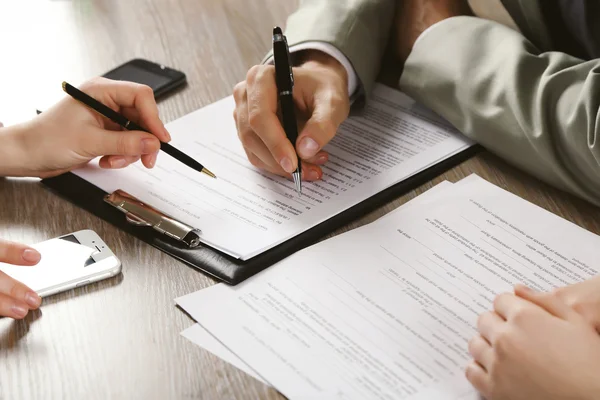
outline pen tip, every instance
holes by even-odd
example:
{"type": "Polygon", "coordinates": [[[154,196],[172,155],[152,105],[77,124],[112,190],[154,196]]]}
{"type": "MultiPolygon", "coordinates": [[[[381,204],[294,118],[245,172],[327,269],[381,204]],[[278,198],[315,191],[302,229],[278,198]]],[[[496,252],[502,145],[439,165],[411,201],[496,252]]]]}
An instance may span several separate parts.
{"type": "Polygon", "coordinates": [[[203,168],[201,172],[215,179],[217,178],[216,175],[207,169],[205,168],[203,168]]]}
{"type": "Polygon", "coordinates": [[[293,179],[297,193],[300,197],[302,193],[302,186],[301,175],[297,172],[295,172],[291,175],[293,175],[293,179]]]}
{"type": "Polygon", "coordinates": [[[67,82],[63,81],[62,84],[62,90],[66,92],[66,90],[67,82]]]}
{"type": "Polygon", "coordinates": [[[277,26],[273,28],[273,35],[281,35],[282,33],[282,29],[279,27],[277,26]]]}

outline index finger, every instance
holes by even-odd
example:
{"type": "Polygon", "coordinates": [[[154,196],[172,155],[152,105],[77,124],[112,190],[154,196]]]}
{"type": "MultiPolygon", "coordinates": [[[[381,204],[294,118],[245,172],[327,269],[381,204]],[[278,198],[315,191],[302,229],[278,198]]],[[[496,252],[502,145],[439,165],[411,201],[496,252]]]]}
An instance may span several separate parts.
{"type": "Polygon", "coordinates": [[[149,86],[127,81],[115,81],[104,78],[98,78],[83,85],[83,87],[88,87],[88,94],[96,96],[103,99],[107,105],[120,110],[124,108],[133,108],[139,116],[139,121],[136,121],[146,128],[162,142],[167,142],[171,140],[170,135],[159,118],[159,114],[153,91],[149,86]]]}
{"type": "Polygon", "coordinates": [[[531,302],[544,309],[553,315],[562,319],[567,319],[573,315],[575,315],[575,311],[559,298],[549,293],[535,291],[523,285],[519,284],[515,286],[515,294],[521,298],[531,302]]]}
{"type": "Polygon", "coordinates": [[[0,239],[0,261],[8,264],[26,266],[31,266],[36,264],[41,260],[41,256],[37,250],[23,244],[7,241],[0,239]]]}
{"type": "Polygon", "coordinates": [[[248,74],[247,79],[248,109],[248,123],[252,129],[264,143],[275,160],[286,172],[291,173],[297,168],[297,157],[293,144],[289,141],[277,115],[278,103],[274,66],[259,66],[251,69],[248,74]]]}

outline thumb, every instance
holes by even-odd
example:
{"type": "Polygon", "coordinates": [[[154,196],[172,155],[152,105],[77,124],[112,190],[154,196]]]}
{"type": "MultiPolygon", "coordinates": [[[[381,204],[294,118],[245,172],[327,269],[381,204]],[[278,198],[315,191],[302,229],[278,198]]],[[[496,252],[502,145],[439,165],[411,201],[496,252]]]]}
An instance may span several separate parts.
{"type": "Polygon", "coordinates": [[[109,155],[128,156],[138,156],[156,153],[160,148],[160,141],[153,135],[145,132],[137,131],[116,131],[106,130],[98,128],[89,136],[89,140],[85,141],[86,153],[94,157],[109,155]]]}
{"type": "Polygon", "coordinates": [[[311,117],[305,125],[296,142],[298,153],[302,159],[308,159],[314,157],[335,135],[342,122],[348,117],[349,109],[349,102],[341,96],[334,94],[316,94],[313,113],[311,117]]]}
{"type": "Polygon", "coordinates": [[[538,292],[524,285],[516,284],[514,289],[515,295],[533,303],[542,308],[551,314],[561,319],[568,320],[575,314],[574,310],[558,297],[546,292],[538,292]]]}

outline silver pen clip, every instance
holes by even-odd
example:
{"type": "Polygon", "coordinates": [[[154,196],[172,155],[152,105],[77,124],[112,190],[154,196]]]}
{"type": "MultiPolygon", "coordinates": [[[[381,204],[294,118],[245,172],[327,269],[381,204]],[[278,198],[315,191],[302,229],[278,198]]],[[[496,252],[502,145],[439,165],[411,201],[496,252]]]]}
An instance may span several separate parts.
{"type": "Polygon", "coordinates": [[[293,66],[290,50],[289,52],[289,46],[287,41],[287,37],[285,35],[283,36],[286,49],[286,50],[288,57],[289,72],[290,76],[291,87],[293,88],[295,83],[294,81],[293,66]]]}
{"type": "Polygon", "coordinates": [[[104,201],[123,212],[128,222],[133,225],[151,227],[157,231],[185,244],[190,248],[194,248],[200,246],[200,231],[169,216],[144,203],[120,189],[114,192],[105,196],[104,201]]]}

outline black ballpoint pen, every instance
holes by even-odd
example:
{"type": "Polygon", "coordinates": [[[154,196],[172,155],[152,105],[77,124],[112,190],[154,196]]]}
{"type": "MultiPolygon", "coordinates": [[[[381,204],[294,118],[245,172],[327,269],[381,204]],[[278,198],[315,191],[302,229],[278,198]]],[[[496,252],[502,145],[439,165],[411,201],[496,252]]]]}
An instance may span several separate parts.
{"type": "MultiPolygon", "coordinates": [[[[136,130],[151,133],[120,114],[76,88],[66,82],[62,82],[62,87],[65,92],[76,100],[123,127],[128,130],[136,130]]],[[[167,143],[160,142],[160,149],[185,165],[197,171],[205,174],[213,178],[217,177],[201,164],[189,156],[177,149],[167,143]]]]}
{"type": "MultiPolygon", "coordinates": [[[[281,28],[275,27],[273,30],[273,51],[277,88],[283,127],[287,137],[295,148],[298,135],[298,131],[293,94],[294,80],[289,49],[286,37],[283,34],[281,28]]],[[[301,160],[297,157],[297,169],[292,175],[298,194],[302,194],[301,171],[301,160]]]]}

